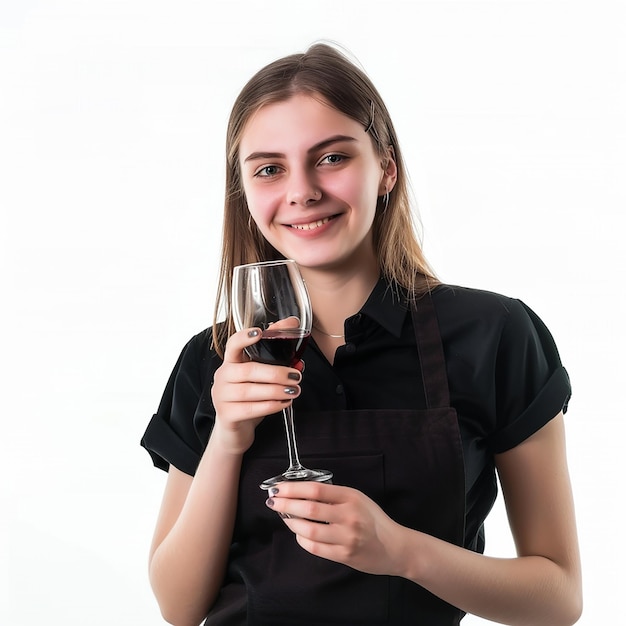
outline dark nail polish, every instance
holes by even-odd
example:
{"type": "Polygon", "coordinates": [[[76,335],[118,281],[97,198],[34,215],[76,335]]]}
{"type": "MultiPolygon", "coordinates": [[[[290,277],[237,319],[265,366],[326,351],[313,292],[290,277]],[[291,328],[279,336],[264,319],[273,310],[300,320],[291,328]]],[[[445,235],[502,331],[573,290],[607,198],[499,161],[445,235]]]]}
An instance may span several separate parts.
{"type": "Polygon", "coordinates": [[[283,392],[289,395],[294,395],[298,392],[297,391],[294,387],[285,387],[283,392]]]}
{"type": "Polygon", "coordinates": [[[259,335],[259,331],[255,329],[248,332],[248,336],[252,338],[252,337],[256,337],[259,335]]]}
{"type": "Polygon", "coordinates": [[[274,502],[272,498],[268,498],[265,503],[270,508],[274,506],[274,502]]]}
{"type": "Polygon", "coordinates": [[[279,489],[276,487],[271,487],[268,491],[268,492],[271,498],[279,493],[279,489]]]}
{"type": "Polygon", "coordinates": [[[301,377],[301,375],[297,372],[290,372],[288,375],[289,380],[300,381],[301,377]]]}

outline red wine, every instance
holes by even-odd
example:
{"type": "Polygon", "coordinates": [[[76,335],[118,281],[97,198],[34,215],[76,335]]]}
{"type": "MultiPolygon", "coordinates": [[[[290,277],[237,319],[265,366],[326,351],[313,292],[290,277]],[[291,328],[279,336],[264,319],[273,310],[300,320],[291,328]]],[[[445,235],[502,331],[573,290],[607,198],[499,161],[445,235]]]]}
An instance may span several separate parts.
{"type": "Polygon", "coordinates": [[[298,362],[310,335],[310,332],[300,329],[270,329],[262,332],[262,337],[257,343],[247,347],[246,350],[250,357],[255,361],[274,365],[293,366],[298,362]]]}

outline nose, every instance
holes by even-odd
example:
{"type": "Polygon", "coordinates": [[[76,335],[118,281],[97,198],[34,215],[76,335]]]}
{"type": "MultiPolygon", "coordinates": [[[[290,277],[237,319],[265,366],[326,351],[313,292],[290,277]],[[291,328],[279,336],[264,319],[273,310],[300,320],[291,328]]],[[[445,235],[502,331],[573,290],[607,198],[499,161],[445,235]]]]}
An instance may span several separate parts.
{"type": "Polygon", "coordinates": [[[294,173],[290,176],[289,185],[287,193],[287,202],[292,206],[301,205],[299,206],[307,207],[321,199],[322,193],[310,176],[303,172],[301,173],[294,173]]]}

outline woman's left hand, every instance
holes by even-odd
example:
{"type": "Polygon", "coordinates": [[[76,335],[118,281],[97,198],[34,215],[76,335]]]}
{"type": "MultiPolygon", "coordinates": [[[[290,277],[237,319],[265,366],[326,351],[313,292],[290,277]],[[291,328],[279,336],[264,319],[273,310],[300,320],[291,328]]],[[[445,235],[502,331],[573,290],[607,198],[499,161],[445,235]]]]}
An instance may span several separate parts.
{"type": "Polygon", "coordinates": [[[374,574],[399,575],[401,565],[403,528],[386,515],[380,507],[360,491],[347,487],[322,483],[293,481],[281,483],[271,491],[266,504],[283,518],[284,522],[295,535],[299,545],[311,554],[343,564],[363,572],[374,574]]]}

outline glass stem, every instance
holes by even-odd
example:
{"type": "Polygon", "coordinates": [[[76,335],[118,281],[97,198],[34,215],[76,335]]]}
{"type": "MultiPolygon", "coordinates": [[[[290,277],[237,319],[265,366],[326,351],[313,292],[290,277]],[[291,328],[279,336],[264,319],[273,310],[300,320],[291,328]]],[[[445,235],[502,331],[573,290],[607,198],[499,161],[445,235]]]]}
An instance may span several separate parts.
{"type": "Polygon", "coordinates": [[[300,462],[297,449],[293,413],[293,408],[291,405],[284,409],[283,412],[287,441],[289,460],[289,467],[287,472],[300,470],[304,469],[300,462]]]}

